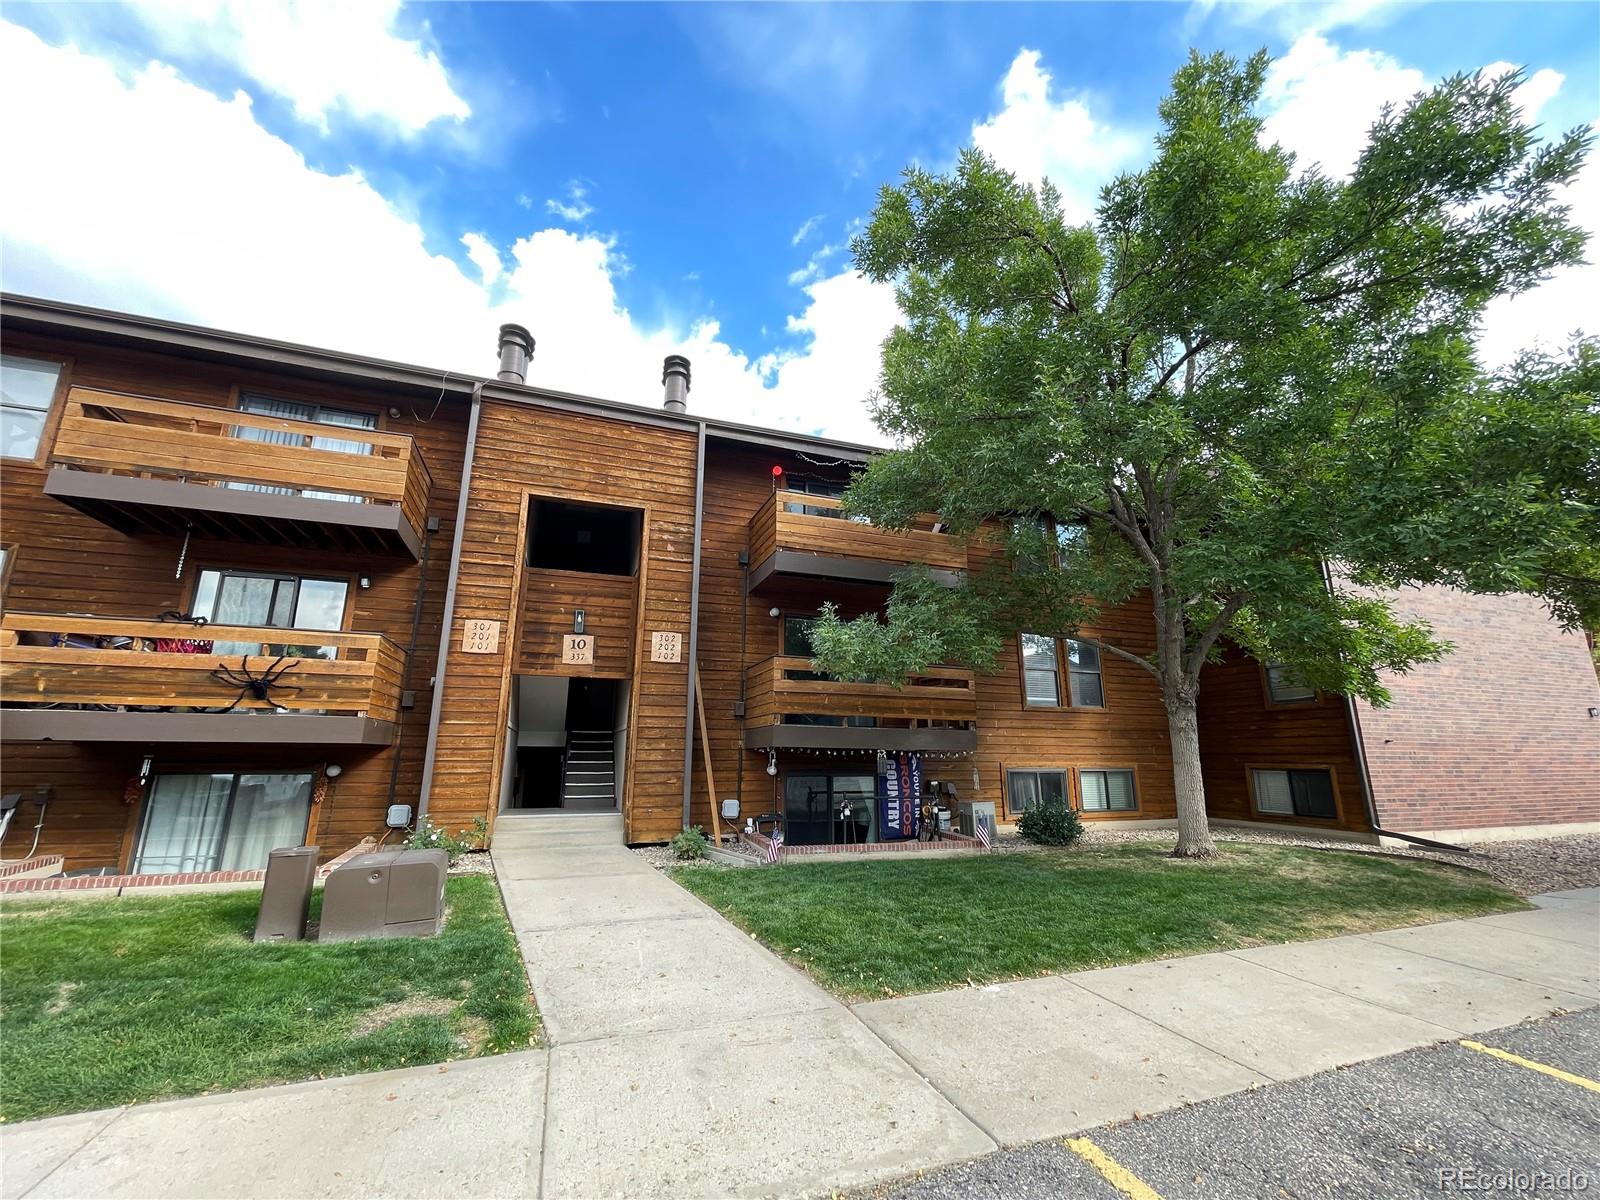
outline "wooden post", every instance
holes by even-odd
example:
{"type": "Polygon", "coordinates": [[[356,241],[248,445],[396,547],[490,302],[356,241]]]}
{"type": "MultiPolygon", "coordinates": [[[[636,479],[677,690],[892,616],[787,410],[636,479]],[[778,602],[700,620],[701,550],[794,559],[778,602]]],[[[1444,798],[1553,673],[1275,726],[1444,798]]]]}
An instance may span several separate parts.
{"type": "Polygon", "coordinates": [[[710,800],[714,838],[714,844],[720,846],[722,842],[722,835],[719,804],[714,779],[701,682],[702,671],[696,670],[695,699],[699,733],[710,800]]]}

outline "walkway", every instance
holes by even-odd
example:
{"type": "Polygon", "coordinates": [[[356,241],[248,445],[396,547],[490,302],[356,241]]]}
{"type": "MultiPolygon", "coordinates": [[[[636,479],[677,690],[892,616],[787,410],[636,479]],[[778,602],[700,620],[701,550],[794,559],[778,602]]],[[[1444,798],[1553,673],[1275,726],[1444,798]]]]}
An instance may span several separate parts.
{"type": "Polygon", "coordinates": [[[0,1130],[0,1194],[7,1196],[521,1196],[528,1197],[809,1195],[891,1178],[1026,1140],[1051,1137],[1558,1011],[1600,1004],[1600,889],[1536,897],[1537,911],[1317,942],[1200,956],[845,1007],[622,847],[614,816],[502,818],[493,855],[551,1040],[547,1051],[61,1118],[0,1130]]]}

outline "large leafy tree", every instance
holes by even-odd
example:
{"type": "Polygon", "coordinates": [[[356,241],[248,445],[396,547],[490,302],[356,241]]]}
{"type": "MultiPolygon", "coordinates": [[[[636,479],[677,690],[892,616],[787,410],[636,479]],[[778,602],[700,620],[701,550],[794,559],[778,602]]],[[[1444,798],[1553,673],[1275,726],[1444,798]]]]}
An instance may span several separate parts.
{"type": "Polygon", "coordinates": [[[1005,639],[1021,630],[1082,637],[1152,673],[1165,703],[1174,763],[1180,856],[1211,855],[1196,729],[1201,670],[1224,638],[1326,690],[1386,701],[1380,672],[1405,670],[1448,651],[1426,627],[1397,619],[1382,590],[1414,581],[1543,594],[1569,622],[1600,616],[1600,420],[1594,395],[1600,356],[1584,342],[1563,357],[1529,357],[1497,376],[1479,369],[1471,341],[1487,301],[1520,292],[1582,255],[1585,238],[1558,199],[1589,148],[1580,130],[1542,142],[1512,99],[1521,75],[1454,77],[1379,118],[1349,178],[1332,178],[1264,139],[1257,109],[1268,57],[1247,60],[1191,55],[1164,102],[1153,162],[1105,187],[1093,222],[1069,225],[1051,184],[1033,190],[973,151],[947,177],[913,169],[881,195],[870,224],[852,247],[861,271],[896,284],[904,322],[886,342],[877,420],[899,447],[876,460],[848,491],[847,508],[893,528],[934,510],[961,536],[1001,539],[1005,550],[953,591],[916,572],[900,578],[884,614],[844,623],[829,612],[814,633],[818,665],[841,675],[895,679],[940,660],[991,668],[1005,639]],[[1099,612],[1148,595],[1155,649],[1091,636],[1099,612]]]}

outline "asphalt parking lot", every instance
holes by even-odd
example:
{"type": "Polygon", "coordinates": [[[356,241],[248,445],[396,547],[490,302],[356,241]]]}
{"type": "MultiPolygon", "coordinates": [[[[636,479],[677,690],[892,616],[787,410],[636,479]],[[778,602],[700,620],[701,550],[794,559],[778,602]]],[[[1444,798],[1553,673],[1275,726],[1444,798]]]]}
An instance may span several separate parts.
{"type": "Polygon", "coordinates": [[[907,1200],[990,1198],[1004,1200],[1291,1200],[1333,1196],[1381,1200],[1445,1196],[1546,1197],[1600,1194],[1600,1008],[1478,1034],[1479,1049],[1454,1041],[1221,1098],[1148,1118],[1086,1130],[1074,1137],[1015,1148],[862,1195],[907,1200]]]}

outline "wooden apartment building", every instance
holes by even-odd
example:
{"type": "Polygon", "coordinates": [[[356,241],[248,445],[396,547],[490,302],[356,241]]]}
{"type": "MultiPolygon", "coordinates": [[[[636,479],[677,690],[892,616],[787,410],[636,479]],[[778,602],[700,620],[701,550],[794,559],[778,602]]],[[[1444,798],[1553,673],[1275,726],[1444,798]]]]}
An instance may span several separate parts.
{"type": "MultiPolygon", "coordinates": [[[[525,383],[534,340],[514,325],[502,330],[498,376],[481,379],[10,295],[0,301],[4,394],[0,417],[0,721],[2,789],[18,808],[0,855],[62,853],[69,868],[163,874],[260,867],[271,847],[313,841],[329,857],[382,832],[394,804],[454,831],[514,810],[620,811],[627,842],[665,841],[686,824],[711,825],[709,762],[719,797],[737,797],[742,815],[781,814],[790,845],[873,842],[881,835],[873,797],[880,755],[911,752],[961,799],[992,801],[1002,822],[1032,804],[1064,799],[1095,821],[1170,822],[1174,798],[1164,713],[1152,680],[1137,667],[1046,632],[1021,634],[995,675],[938,667],[900,688],[822,678],[810,669],[808,623],[829,600],[851,615],[880,608],[895,572],[921,562],[958,587],[972,549],[933,526],[895,533],[840,518],[835,499],[871,448],[700,418],[688,404],[689,363],[668,358],[659,409],[559,393],[525,383]]],[[[1382,714],[1297,688],[1292,679],[1237,654],[1206,673],[1201,709],[1207,786],[1216,817],[1356,832],[1588,828],[1600,817],[1600,697],[1584,646],[1527,605],[1495,608],[1493,637],[1532,649],[1542,674],[1517,697],[1513,740],[1535,737],[1540,751],[1495,757],[1495,732],[1472,726],[1471,778],[1452,776],[1451,697],[1493,693],[1494,655],[1468,653],[1382,714]]],[[[1135,602],[1104,617],[1123,645],[1153,644],[1147,607],[1135,602]]],[[[1470,635],[1476,601],[1439,599],[1470,635]]]]}

